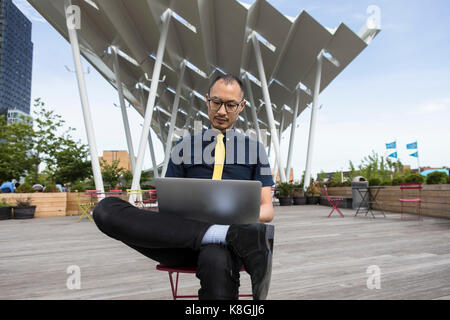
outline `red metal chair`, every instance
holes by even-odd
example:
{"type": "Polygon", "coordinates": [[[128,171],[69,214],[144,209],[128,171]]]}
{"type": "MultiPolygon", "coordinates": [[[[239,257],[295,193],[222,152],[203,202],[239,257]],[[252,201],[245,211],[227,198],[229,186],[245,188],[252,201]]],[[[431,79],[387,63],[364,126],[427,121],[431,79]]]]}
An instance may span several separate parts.
{"type": "MultiPolygon", "coordinates": [[[[178,287],[179,275],[180,273],[191,274],[195,274],[196,272],[196,268],[171,267],[166,266],[161,264],[156,265],[156,269],[160,271],[164,271],[168,272],[171,288],[173,299],[174,301],[178,298],[198,298],[198,295],[178,295],[178,287]],[[173,273],[176,273],[176,279],[174,284],[173,273]]],[[[239,297],[252,297],[252,294],[239,294],[239,297]]],[[[243,268],[239,271],[242,272],[246,270],[243,268]]]]}
{"type": "Polygon", "coordinates": [[[338,210],[336,211],[342,216],[340,217],[344,217],[344,216],[338,208],[339,203],[344,199],[340,197],[330,197],[328,194],[327,186],[325,185],[323,185],[324,190],[326,195],[326,198],[333,208],[328,216],[329,218],[334,211],[334,210],[338,210]]]}
{"type": "Polygon", "coordinates": [[[421,212],[421,208],[422,198],[421,200],[422,183],[401,183],[400,187],[401,191],[401,199],[398,200],[401,202],[401,220],[422,220],[421,212]],[[417,214],[417,218],[405,218],[404,205],[406,203],[416,203],[417,214]],[[407,193],[408,190],[418,190],[417,194],[418,196],[419,197],[411,198],[406,198],[404,192],[407,193]]]}

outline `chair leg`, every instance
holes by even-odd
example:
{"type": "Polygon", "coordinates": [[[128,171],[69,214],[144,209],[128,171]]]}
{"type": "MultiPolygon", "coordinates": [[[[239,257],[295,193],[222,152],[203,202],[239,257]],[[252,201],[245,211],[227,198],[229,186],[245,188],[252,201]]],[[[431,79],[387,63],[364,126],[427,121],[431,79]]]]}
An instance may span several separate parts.
{"type": "MultiPolygon", "coordinates": [[[[177,285],[174,289],[173,276],[173,272],[171,272],[169,271],[168,273],[171,286],[172,296],[173,294],[173,300],[176,300],[177,296],[177,285]]],[[[177,283],[178,281],[178,272],[177,274],[177,283]]],[[[178,283],[177,284],[178,286],[178,283]]]]}
{"type": "Polygon", "coordinates": [[[330,213],[328,217],[329,218],[334,211],[334,210],[338,210],[336,211],[341,215],[339,216],[344,217],[340,210],[338,208],[339,203],[343,200],[340,200],[336,202],[336,205],[332,200],[331,205],[333,206],[333,210],[330,213]]]}

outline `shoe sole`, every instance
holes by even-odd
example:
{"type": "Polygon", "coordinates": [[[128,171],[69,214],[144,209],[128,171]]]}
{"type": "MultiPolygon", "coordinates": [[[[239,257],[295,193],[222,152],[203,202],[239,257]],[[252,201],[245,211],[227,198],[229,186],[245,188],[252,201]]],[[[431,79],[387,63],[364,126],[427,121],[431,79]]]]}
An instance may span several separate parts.
{"type": "Polygon", "coordinates": [[[268,250],[267,262],[265,275],[259,286],[255,288],[255,292],[253,295],[253,300],[265,300],[267,296],[270,284],[271,277],[272,263],[272,256],[274,233],[274,225],[266,225],[265,234],[265,243],[268,250]]]}

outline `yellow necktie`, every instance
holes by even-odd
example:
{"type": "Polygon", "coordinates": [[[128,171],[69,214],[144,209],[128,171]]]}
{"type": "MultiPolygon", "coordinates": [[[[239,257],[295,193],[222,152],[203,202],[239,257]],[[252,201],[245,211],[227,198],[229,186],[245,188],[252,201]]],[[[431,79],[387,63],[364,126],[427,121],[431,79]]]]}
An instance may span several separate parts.
{"type": "Polygon", "coordinates": [[[225,148],[223,140],[224,135],[221,133],[219,134],[218,134],[216,139],[215,154],[214,168],[212,180],[221,180],[222,176],[223,169],[225,157],[225,148]]]}

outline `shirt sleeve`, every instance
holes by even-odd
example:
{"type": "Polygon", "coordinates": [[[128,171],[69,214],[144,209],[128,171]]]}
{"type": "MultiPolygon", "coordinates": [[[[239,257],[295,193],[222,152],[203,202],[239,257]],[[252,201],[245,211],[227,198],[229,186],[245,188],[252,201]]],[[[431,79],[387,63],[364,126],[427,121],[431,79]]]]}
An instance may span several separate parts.
{"type": "MultiPolygon", "coordinates": [[[[174,163],[173,158],[173,152],[176,152],[177,148],[175,146],[174,149],[170,157],[168,165],[166,172],[165,177],[178,177],[182,178],[186,177],[186,172],[183,163],[177,164],[174,163]]],[[[183,138],[181,138],[176,144],[177,147],[183,140],[183,138]]],[[[179,156],[181,157],[183,156],[182,151],[181,149],[179,152],[179,156]]]]}
{"type": "Polygon", "coordinates": [[[269,186],[271,186],[275,184],[273,180],[270,166],[268,157],[263,144],[262,143],[258,143],[258,154],[257,163],[255,167],[254,178],[254,180],[258,180],[262,182],[262,187],[269,186]]]}

